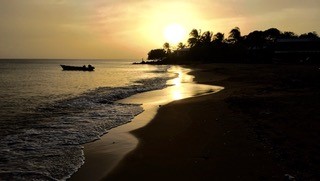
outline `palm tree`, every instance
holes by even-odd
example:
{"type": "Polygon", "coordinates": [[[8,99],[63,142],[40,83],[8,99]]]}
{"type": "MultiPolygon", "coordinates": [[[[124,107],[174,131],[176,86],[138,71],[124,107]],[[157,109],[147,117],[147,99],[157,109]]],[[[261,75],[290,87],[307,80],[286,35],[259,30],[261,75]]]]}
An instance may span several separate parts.
{"type": "Polygon", "coordinates": [[[210,43],[212,41],[213,33],[209,31],[205,31],[207,32],[204,32],[200,38],[200,42],[206,44],[210,43]]]}
{"type": "Polygon", "coordinates": [[[224,38],[224,34],[219,32],[215,34],[213,38],[213,42],[221,44],[223,42],[224,38]]]}
{"type": "Polygon", "coordinates": [[[229,38],[228,36],[230,42],[235,43],[236,43],[240,42],[242,38],[241,35],[240,28],[238,27],[236,27],[232,29],[229,34],[229,38]]]}
{"type": "Polygon", "coordinates": [[[181,41],[177,46],[178,49],[182,49],[186,47],[185,46],[181,41]]]}
{"type": "Polygon", "coordinates": [[[188,39],[188,43],[190,47],[193,47],[199,43],[200,36],[201,30],[199,32],[197,29],[193,29],[189,34],[190,38],[188,39]]]}
{"type": "Polygon", "coordinates": [[[169,54],[171,53],[170,45],[167,41],[166,43],[164,43],[163,47],[168,55],[169,54]]]}

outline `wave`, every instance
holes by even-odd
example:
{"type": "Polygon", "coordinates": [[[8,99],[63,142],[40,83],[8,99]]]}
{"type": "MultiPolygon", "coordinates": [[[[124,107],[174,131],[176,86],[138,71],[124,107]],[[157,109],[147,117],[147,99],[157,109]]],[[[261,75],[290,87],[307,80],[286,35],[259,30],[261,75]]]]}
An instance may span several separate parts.
{"type": "Polygon", "coordinates": [[[83,144],[99,139],[101,135],[105,134],[111,128],[130,122],[136,115],[140,114],[143,110],[141,106],[136,104],[126,104],[118,103],[117,101],[135,94],[139,93],[163,88],[167,86],[166,81],[171,77],[167,74],[166,76],[148,79],[144,79],[136,82],[132,85],[114,88],[110,87],[101,87],[87,92],[75,97],[57,101],[51,104],[41,106],[31,113],[26,113],[15,118],[15,121],[8,120],[0,128],[2,130],[0,144],[0,176],[1,180],[63,180],[69,178],[73,173],[77,171],[84,162],[83,144]]]}

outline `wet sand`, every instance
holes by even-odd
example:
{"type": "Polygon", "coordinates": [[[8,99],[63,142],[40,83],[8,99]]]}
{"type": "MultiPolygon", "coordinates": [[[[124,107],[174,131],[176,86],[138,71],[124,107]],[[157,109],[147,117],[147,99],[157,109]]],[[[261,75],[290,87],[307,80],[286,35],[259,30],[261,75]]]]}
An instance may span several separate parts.
{"type": "Polygon", "coordinates": [[[146,180],[258,180],[319,180],[319,133],[320,124],[318,111],[320,107],[319,101],[319,83],[320,71],[318,67],[313,65],[231,65],[217,64],[215,65],[203,65],[196,67],[204,70],[194,72],[197,82],[223,86],[224,90],[217,93],[173,102],[160,108],[155,118],[146,126],[130,132],[139,139],[138,147],[127,155],[113,171],[105,177],[105,180],[129,180],[133,179],[146,180]]]}
{"type": "MultiPolygon", "coordinates": [[[[127,151],[115,150],[119,157],[115,160],[116,156],[105,153],[98,154],[94,152],[105,152],[111,148],[95,148],[89,144],[85,146],[85,152],[92,154],[93,162],[84,164],[91,165],[91,169],[87,169],[83,174],[88,176],[72,177],[76,180],[94,180],[103,178],[105,180],[195,180],[282,180],[287,179],[291,176],[298,180],[318,180],[320,167],[319,153],[320,149],[319,144],[320,117],[318,113],[320,106],[319,81],[320,71],[318,66],[310,65],[255,65],[213,64],[207,65],[192,66],[197,70],[191,73],[195,75],[197,83],[222,86],[226,88],[218,93],[175,101],[155,109],[146,115],[138,115],[149,120],[155,115],[151,122],[145,126],[142,124],[128,134],[128,129],[123,130],[124,135],[129,136],[122,138],[117,134],[112,138],[105,141],[110,145],[122,144],[115,139],[126,140],[133,150],[126,154],[127,151]],[[135,143],[139,144],[135,149],[135,143]]],[[[132,130],[131,123],[126,125],[132,130]]],[[[124,145],[117,148],[125,148],[124,145]]]]}

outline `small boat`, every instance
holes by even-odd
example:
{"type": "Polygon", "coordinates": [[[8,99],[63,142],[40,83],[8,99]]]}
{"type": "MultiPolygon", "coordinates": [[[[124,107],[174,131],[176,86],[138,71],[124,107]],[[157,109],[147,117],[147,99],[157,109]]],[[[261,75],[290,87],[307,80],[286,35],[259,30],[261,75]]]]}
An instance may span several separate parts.
{"type": "Polygon", "coordinates": [[[91,66],[92,65],[84,66],[86,65],[80,66],[75,66],[63,65],[59,65],[64,69],[62,70],[73,71],[94,71],[95,67],[91,66]]]}

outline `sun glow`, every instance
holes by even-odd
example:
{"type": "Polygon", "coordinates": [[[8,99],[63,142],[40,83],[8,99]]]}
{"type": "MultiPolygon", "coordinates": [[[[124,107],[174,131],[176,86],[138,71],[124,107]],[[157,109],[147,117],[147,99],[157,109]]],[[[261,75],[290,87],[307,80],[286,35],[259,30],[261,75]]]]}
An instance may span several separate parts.
{"type": "Polygon", "coordinates": [[[170,24],[172,25],[168,25],[164,30],[163,34],[166,41],[171,44],[176,44],[182,41],[186,36],[186,29],[180,25],[178,24],[170,24]]]}

